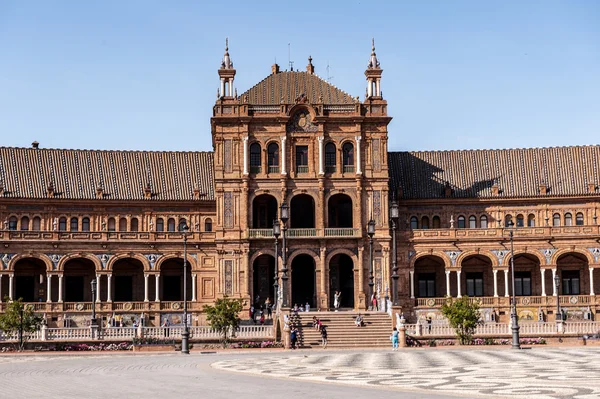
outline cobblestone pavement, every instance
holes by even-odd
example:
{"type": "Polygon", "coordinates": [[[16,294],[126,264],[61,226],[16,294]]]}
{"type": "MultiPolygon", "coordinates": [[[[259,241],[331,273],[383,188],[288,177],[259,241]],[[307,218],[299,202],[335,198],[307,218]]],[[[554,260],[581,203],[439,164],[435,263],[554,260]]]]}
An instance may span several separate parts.
{"type": "Polygon", "coordinates": [[[372,386],[390,388],[424,394],[438,393],[458,395],[462,397],[494,397],[547,399],[545,398],[577,398],[581,399],[600,398],[600,348],[588,348],[537,347],[518,351],[506,348],[483,349],[479,348],[459,348],[409,349],[397,352],[352,352],[279,355],[259,358],[229,359],[214,363],[212,367],[242,373],[272,376],[305,381],[334,382],[352,386],[372,386]]]}

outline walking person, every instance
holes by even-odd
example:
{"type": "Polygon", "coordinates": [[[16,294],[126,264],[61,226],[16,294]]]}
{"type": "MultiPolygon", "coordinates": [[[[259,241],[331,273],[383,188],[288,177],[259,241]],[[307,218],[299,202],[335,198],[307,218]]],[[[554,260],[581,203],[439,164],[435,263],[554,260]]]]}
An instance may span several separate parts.
{"type": "Polygon", "coordinates": [[[298,337],[298,331],[295,327],[293,328],[292,329],[290,333],[291,347],[291,348],[295,350],[296,348],[296,344],[298,337]]]}
{"type": "Polygon", "coordinates": [[[390,337],[391,342],[392,340],[392,345],[393,351],[397,351],[398,349],[399,336],[399,332],[395,326],[392,333],[392,334],[390,337]]]}
{"type": "Polygon", "coordinates": [[[255,309],[253,305],[251,305],[249,312],[249,316],[251,320],[252,320],[254,324],[256,324],[255,315],[255,309]]]}
{"type": "Polygon", "coordinates": [[[270,319],[272,316],[272,305],[269,297],[267,297],[267,298],[264,305],[267,313],[267,315],[270,319]]]}
{"type": "Polygon", "coordinates": [[[162,327],[164,328],[163,332],[165,337],[169,337],[170,335],[170,323],[168,319],[169,318],[165,318],[163,322],[162,327]]]}
{"type": "Polygon", "coordinates": [[[341,294],[339,291],[335,291],[334,298],[334,307],[336,312],[338,311],[340,304],[340,300],[341,294]]]}
{"type": "Polygon", "coordinates": [[[327,346],[327,333],[326,326],[322,325],[324,326],[321,326],[321,330],[322,346],[324,350],[327,346]]]}
{"type": "Polygon", "coordinates": [[[377,311],[378,309],[378,304],[377,293],[378,292],[374,291],[371,299],[372,305],[372,309],[373,311],[377,311]]]}

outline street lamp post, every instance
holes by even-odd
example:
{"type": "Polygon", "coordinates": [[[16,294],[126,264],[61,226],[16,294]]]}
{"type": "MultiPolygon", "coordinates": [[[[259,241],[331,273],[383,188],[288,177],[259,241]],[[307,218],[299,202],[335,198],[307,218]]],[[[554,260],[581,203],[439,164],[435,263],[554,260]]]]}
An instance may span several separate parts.
{"type": "Polygon", "coordinates": [[[287,280],[288,282],[287,255],[286,238],[287,222],[289,219],[289,208],[287,204],[283,202],[280,207],[280,217],[282,224],[282,287],[282,308],[289,308],[288,287],[287,280]]]}
{"type": "Polygon", "coordinates": [[[557,294],[556,300],[557,302],[557,309],[556,318],[557,324],[562,321],[562,315],[560,305],[560,292],[559,294],[560,278],[558,274],[559,273],[555,273],[554,280],[555,286],[555,290],[557,294]]]}
{"type": "Polygon", "coordinates": [[[184,272],[183,281],[183,314],[184,330],[182,334],[182,342],[181,353],[185,354],[189,354],[189,334],[190,336],[188,325],[187,298],[187,240],[189,232],[189,228],[186,222],[181,228],[181,232],[183,236],[183,247],[184,251],[183,258],[183,274],[184,272]]]}
{"type": "Polygon", "coordinates": [[[398,306],[398,279],[399,279],[397,262],[396,231],[398,226],[399,214],[399,210],[397,201],[393,198],[390,209],[390,214],[392,233],[392,269],[393,273],[392,277],[393,281],[393,287],[392,298],[394,306],[398,306]]]}
{"type": "Polygon", "coordinates": [[[514,228],[514,224],[511,219],[508,224],[509,228],[510,241],[511,255],[511,259],[510,263],[511,267],[512,287],[511,321],[512,323],[512,349],[521,349],[520,344],[519,329],[517,311],[516,305],[515,286],[515,276],[514,257],[513,238],[514,228]]]}
{"type": "Polygon", "coordinates": [[[279,262],[278,245],[278,240],[281,233],[281,229],[279,221],[276,219],[274,219],[273,224],[273,236],[276,238],[274,243],[275,249],[274,255],[275,261],[274,283],[273,285],[274,289],[274,293],[273,308],[277,309],[278,303],[279,282],[278,284],[279,274],[278,266],[279,262]]]}
{"type": "Polygon", "coordinates": [[[370,265],[369,280],[369,291],[370,295],[369,297],[372,305],[372,301],[374,293],[374,270],[373,247],[373,237],[375,233],[375,222],[372,218],[368,223],[367,228],[367,233],[369,237],[369,261],[370,265]]]}
{"type": "Polygon", "coordinates": [[[95,278],[91,280],[91,284],[92,302],[92,317],[90,325],[95,327],[96,323],[96,314],[95,310],[96,296],[97,282],[95,278]]]}

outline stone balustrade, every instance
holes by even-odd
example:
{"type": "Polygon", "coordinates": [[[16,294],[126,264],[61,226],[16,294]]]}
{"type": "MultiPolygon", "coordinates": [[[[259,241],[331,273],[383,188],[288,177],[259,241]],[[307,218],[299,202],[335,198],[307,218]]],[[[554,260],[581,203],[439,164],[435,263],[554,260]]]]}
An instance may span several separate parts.
{"type": "MultiPolygon", "coordinates": [[[[506,228],[491,228],[450,228],[428,229],[403,230],[399,232],[402,238],[417,242],[442,241],[457,241],[473,239],[478,241],[482,240],[499,240],[508,238],[510,229],[506,228]]],[[[583,226],[556,226],[534,227],[519,227],[514,230],[514,238],[543,239],[550,237],[556,239],[566,237],[575,237],[579,238],[590,237],[597,237],[600,233],[600,225],[587,225],[583,226]]]]}
{"type": "MultiPolygon", "coordinates": [[[[117,242],[128,241],[161,242],[179,242],[183,240],[182,234],[178,232],[112,232],[102,231],[79,232],[57,231],[31,231],[9,230],[0,230],[0,239],[6,241],[33,241],[40,240],[63,241],[75,241],[108,242],[113,241],[117,242]]],[[[188,241],[214,241],[215,237],[215,232],[191,232],[188,237],[188,241]]]]}
{"type": "MultiPolygon", "coordinates": [[[[600,296],[594,295],[559,295],[561,307],[580,306],[588,306],[600,304],[600,296]]],[[[551,295],[545,296],[519,296],[515,298],[517,306],[533,306],[538,307],[543,306],[556,307],[556,297],[551,295]]],[[[470,301],[477,301],[483,307],[503,307],[510,306],[511,302],[511,297],[501,296],[496,297],[470,297],[470,301]]],[[[447,298],[443,297],[415,298],[415,304],[417,308],[440,308],[446,302],[447,298]]]]}
{"type": "MultiPolygon", "coordinates": [[[[291,229],[287,229],[287,238],[336,238],[359,237],[361,233],[360,229],[354,228],[327,228],[323,229],[311,228],[305,228],[297,229],[293,228],[291,229]]],[[[250,239],[274,239],[272,229],[249,229],[247,236],[250,239]]]]}
{"type": "MultiPolygon", "coordinates": [[[[434,324],[430,326],[425,323],[419,323],[417,324],[405,324],[407,333],[419,337],[453,337],[456,335],[454,330],[449,324],[434,324]]],[[[520,336],[533,337],[546,336],[550,336],[559,334],[558,328],[556,322],[524,322],[519,324],[520,328],[520,336]]],[[[596,334],[600,333],[600,321],[568,321],[563,323],[563,328],[561,334],[568,335],[575,335],[596,334]]],[[[474,336],[477,337],[509,337],[513,334],[509,323],[485,323],[477,327],[474,336]]]]}

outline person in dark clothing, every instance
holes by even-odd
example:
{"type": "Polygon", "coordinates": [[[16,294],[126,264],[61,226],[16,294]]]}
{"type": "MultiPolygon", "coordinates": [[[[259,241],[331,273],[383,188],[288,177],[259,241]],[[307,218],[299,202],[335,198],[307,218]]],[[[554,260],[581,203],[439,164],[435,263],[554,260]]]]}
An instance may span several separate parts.
{"type": "Polygon", "coordinates": [[[322,345],[323,349],[325,349],[327,345],[327,331],[325,326],[322,326],[321,329],[322,345]]]}
{"type": "Polygon", "coordinates": [[[296,328],[292,328],[291,332],[290,333],[291,343],[291,347],[292,349],[296,349],[296,345],[298,337],[298,331],[296,328]]]}

